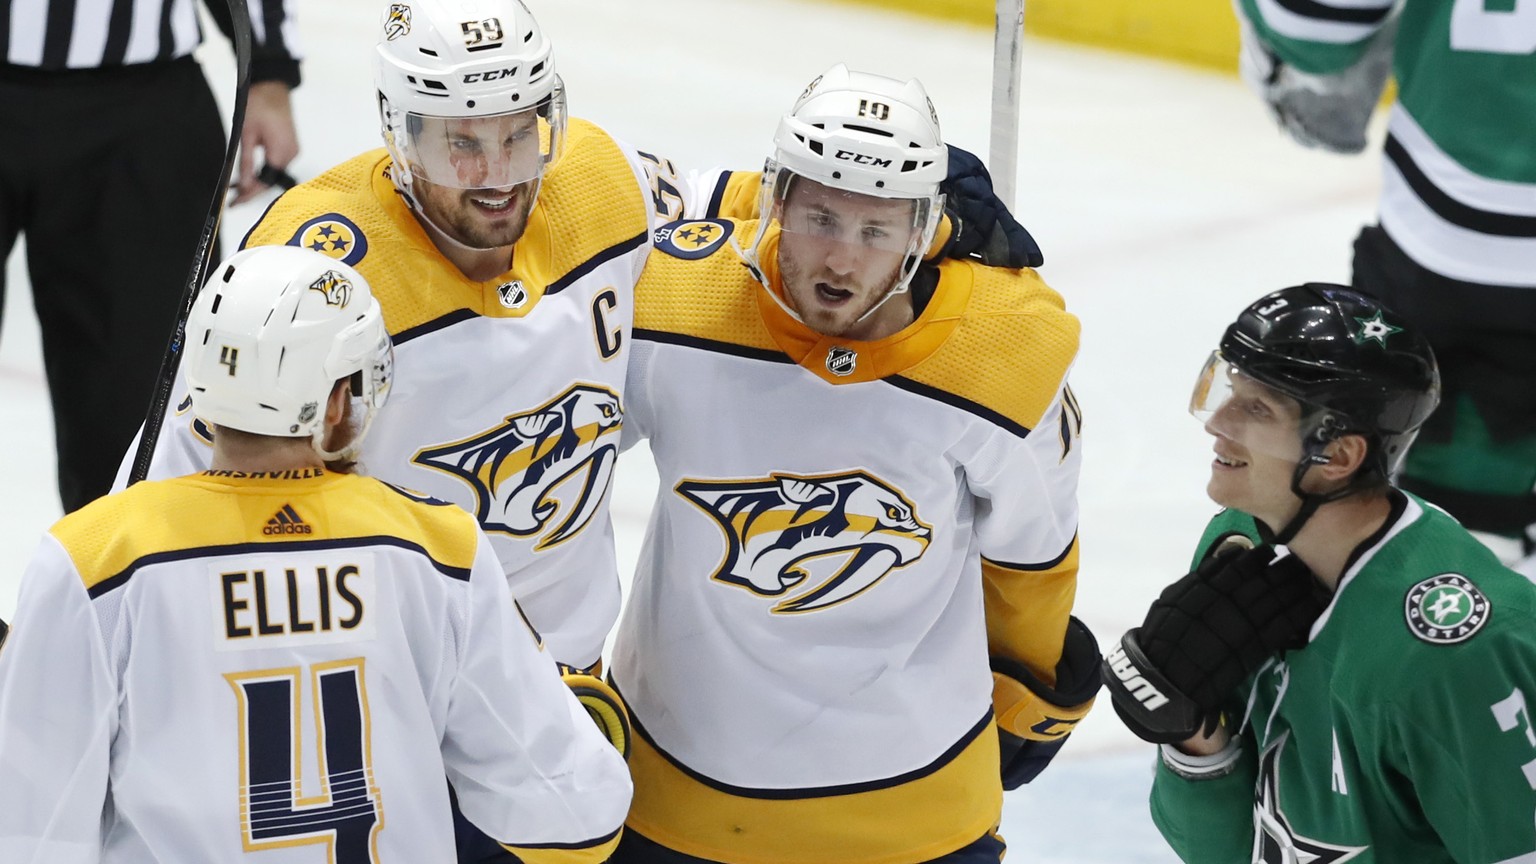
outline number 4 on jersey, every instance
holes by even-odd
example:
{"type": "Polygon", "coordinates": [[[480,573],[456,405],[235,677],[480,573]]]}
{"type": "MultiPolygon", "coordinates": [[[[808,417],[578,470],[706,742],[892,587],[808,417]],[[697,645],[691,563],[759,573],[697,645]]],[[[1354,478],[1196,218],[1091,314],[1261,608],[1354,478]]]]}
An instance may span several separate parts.
{"type": "Polygon", "coordinates": [[[226,675],[239,702],[240,786],[239,792],[243,841],[246,852],[306,845],[324,845],[333,864],[378,864],[372,837],[382,826],[382,808],[371,765],[371,741],[362,657],[314,665],[309,670],[319,759],[320,794],[304,797],[300,774],[303,763],[301,694],[303,669],[294,666],[226,675]]]}

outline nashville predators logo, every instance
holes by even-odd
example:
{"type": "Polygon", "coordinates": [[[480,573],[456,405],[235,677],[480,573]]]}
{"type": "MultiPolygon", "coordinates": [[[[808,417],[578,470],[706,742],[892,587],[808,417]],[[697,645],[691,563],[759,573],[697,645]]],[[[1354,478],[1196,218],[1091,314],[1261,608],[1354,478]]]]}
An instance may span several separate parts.
{"type": "Polygon", "coordinates": [[[405,4],[396,3],[389,6],[384,26],[384,34],[387,41],[392,41],[408,34],[411,28],[411,8],[405,4]]]}
{"type": "Polygon", "coordinates": [[[338,213],[328,213],[305,222],[290,239],[286,245],[310,249],[352,266],[361,261],[367,251],[367,241],[362,231],[350,220],[338,213]]]}
{"type": "Polygon", "coordinates": [[[911,502],[900,492],[861,470],[841,474],[806,476],[776,473],[762,480],[718,481],[687,480],[677,484],[676,492],[711,516],[724,532],[728,548],[712,579],[742,587],[760,596],[783,597],[771,610],[776,613],[808,612],[836,605],[868,590],[888,574],[921,558],[931,540],[931,528],[917,519],[911,502]]]}
{"type": "Polygon", "coordinates": [[[734,228],[733,223],[713,220],[686,220],[671,223],[655,230],[654,244],[657,249],[675,257],[687,260],[694,260],[706,257],[718,249],[731,234],[734,228]]]}
{"type": "Polygon", "coordinates": [[[507,417],[501,425],[464,440],[421,450],[412,458],[415,463],[451,474],[471,485],[477,497],[476,515],[485,530],[523,537],[540,535],[535,550],[551,548],[580,532],[598,510],[611,482],[623,412],[618,395],[606,387],[577,384],[539,408],[507,417]]]}
{"type": "Polygon", "coordinates": [[[344,310],[350,301],[353,290],[353,286],[349,279],[337,271],[329,270],[309,285],[309,289],[321,293],[325,298],[327,305],[334,306],[344,310]]]}

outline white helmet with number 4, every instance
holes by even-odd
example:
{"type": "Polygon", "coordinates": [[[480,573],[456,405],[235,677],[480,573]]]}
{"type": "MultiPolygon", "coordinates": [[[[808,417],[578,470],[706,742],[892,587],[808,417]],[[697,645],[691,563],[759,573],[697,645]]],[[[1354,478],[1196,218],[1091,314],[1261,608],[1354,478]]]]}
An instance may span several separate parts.
{"type": "MultiPolygon", "coordinates": [[[[912,200],[911,221],[901,233],[877,239],[881,248],[904,255],[899,273],[885,298],[906,290],[942,219],[944,198],[939,189],[948,169],[948,152],[941,136],[937,114],[922,84],[916,78],[904,81],[876,74],[852,71],[838,63],[812,81],[780,122],[774,137],[774,155],[765,162],[758,234],[745,256],[755,268],[770,222],[784,231],[825,231],[823,226],[798,226],[785,220],[786,204],[797,184],[807,180],[847,196],[912,200]]],[[[867,236],[857,242],[871,243],[867,236]]]]}
{"type": "Polygon", "coordinates": [[[195,415],[217,426],[268,436],[312,438],[317,452],[326,460],[352,458],[374,415],[387,399],[393,372],[392,346],[379,307],[365,279],[349,266],[321,254],[297,247],[267,246],[240,251],[218,267],[197,298],[187,322],[184,367],[195,415]],[[340,450],[324,449],[326,405],[337,381],[349,378],[353,429],[340,450]]]}
{"type": "Polygon", "coordinates": [[[376,80],[386,144],[395,163],[394,181],[407,194],[413,177],[439,185],[464,189],[506,187],[538,178],[562,150],[566,121],[564,88],[553,63],[550,42],[521,0],[424,0],[389,5],[377,49],[376,80]],[[472,134],[464,134],[464,120],[500,121],[479,124],[472,134]]]}

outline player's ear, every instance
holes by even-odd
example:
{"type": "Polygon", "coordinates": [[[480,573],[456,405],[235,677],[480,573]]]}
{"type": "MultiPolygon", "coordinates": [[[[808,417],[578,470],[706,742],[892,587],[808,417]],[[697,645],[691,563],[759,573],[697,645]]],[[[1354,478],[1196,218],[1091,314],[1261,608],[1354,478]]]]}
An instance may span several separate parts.
{"type": "Polygon", "coordinates": [[[328,427],[340,424],[344,420],[350,391],[350,379],[341,379],[335,383],[327,401],[325,422],[328,427]]]}
{"type": "Polygon", "coordinates": [[[1369,454],[1369,443],[1364,436],[1356,434],[1345,434],[1329,442],[1322,453],[1328,460],[1319,466],[1318,471],[1323,478],[1332,481],[1344,481],[1362,469],[1369,454]]]}

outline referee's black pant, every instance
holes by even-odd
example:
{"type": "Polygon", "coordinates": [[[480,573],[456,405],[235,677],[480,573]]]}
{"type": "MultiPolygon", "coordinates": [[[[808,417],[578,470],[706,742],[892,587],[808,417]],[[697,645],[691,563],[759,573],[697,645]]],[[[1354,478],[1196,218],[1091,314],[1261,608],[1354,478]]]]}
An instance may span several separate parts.
{"type": "MultiPolygon", "coordinates": [[[[222,163],[225,138],[217,106],[199,66],[189,59],[111,69],[47,72],[0,64],[0,262],[9,256],[19,233],[26,236],[27,264],[41,333],[46,377],[53,409],[60,495],[65,511],[74,510],[106,492],[145,413],[222,163]]],[[[0,302],[6,285],[0,269],[0,302]]]]}

